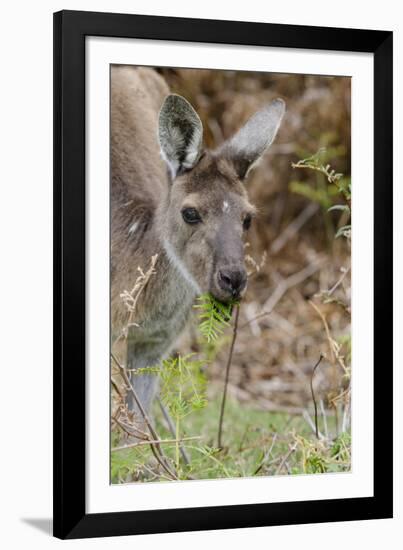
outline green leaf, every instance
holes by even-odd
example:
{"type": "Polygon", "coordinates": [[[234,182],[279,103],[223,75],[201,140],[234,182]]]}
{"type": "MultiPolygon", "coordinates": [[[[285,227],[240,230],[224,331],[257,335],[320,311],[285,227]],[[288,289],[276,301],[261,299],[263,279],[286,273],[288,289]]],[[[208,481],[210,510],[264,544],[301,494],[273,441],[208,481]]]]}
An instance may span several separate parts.
{"type": "Polygon", "coordinates": [[[215,342],[229,324],[231,318],[233,306],[238,302],[232,301],[227,304],[222,303],[210,294],[203,294],[198,299],[199,303],[194,306],[195,310],[199,308],[200,312],[198,316],[200,321],[199,326],[199,331],[208,343],[215,342]]]}

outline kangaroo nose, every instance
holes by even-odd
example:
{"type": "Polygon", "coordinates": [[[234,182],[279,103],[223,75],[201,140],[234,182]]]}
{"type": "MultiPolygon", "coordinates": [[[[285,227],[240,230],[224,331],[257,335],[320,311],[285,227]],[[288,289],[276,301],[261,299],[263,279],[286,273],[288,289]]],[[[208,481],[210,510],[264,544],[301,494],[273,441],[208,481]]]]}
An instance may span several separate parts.
{"type": "Polygon", "coordinates": [[[239,296],[242,290],[245,288],[247,280],[247,275],[245,269],[220,269],[218,273],[218,283],[221,289],[225,291],[230,293],[234,298],[239,296]]]}

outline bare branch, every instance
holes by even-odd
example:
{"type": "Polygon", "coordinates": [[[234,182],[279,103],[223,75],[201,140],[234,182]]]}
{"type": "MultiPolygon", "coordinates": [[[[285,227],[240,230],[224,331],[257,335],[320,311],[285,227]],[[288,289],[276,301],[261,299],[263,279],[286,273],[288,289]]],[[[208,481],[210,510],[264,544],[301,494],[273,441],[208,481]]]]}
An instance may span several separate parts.
{"type": "Polygon", "coordinates": [[[138,439],[143,439],[148,441],[149,437],[146,433],[133,426],[128,426],[124,423],[117,417],[113,415],[112,420],[130,437],[134,437],[138,439]]]}
{"type": "Polygon", "coordinates": [[[315,423],[315,433],[317,438],[319,439],[318,418],[317,404],[314,391],[313,384],[313,378],[316,370],[323,358],[323,357],[324,356],[320,355],[319,359],[313,368],[310,380],[310,385],[311,393],[314,405],[315,423]]]}
{"type": "Polygon", "coordinates": [[[201,436],[194,436],[190,437],[186,437],[178,439],[168,439],[162,440],[160,439],[156,440],[140,441],[135,443],[119,446],[111,449],[111,452],[115,452],[147,445],[156,444],[160,445],[161,444],[174,444],[180,442],[195,440],[201,439],[201,436]]]}
{"type": "Polygon", "coordinates": [[[320,402],[320,406],[321,412],[323,419],[324,430],[326,439],[329,439],[329,435],[327,421],[323,400],[321,398],[320,402]]]}
{"type": "Polygon", "coordinates": [[[272,442],[269,448],[264,455],[264,456],[257,468],[255,470],[253,474],[253,475],[257,475],[262,468],[271,456],[272,451],[277,438],[278,433],[275,433],[273,437],[272,442]]]}
{"type": "Polygon", "coordinates": [[[338,287],[343,281],[346,276],[350,271],[350,267],[346,268],[343,268],[341,277],[339,279],[330,290],[327,291],[327,295],[330,296],[331,296],[338,287]]]}
{"type": "Polygon", "coordinates": [[[308,220],[317,212],[319,208],[319,204],[311,202],[285,229],[273,242],[270,249],[273,254],[277,254],[285,245],[289,240],[293,238],[308,220]]]}
{"type": "Polygon", "coordinates": [[[270,315],[271,311],[265,311],[261,313],[250,319],[239,327],[238,330],[241,330],[250,324],[263,317],[270,315]]]}
{"type": "Polygon", "coordinates": [[[286,463],[288,459],[291,455],[295,451],[297,447],[297,443],[294,443],[293,445],[286,454],[283,458],[281,462],[274,475],[278,475],[279,474],[286,463]]]}
{"type": "Polygon", "coordinates": [[[315,262],[307,266],[300,271],[283,280],[278,284],[276,288],[272,294],[265,303],[263,307],[264,311],[272,311],[277,304],[281,299],[286,292],[291,288],[301,283],[305,280],[311,276],[321,268],[325,261],[325,258],[320,258],[315,262]]]}
{"type": "MultiPolygon", "coordinates": [[[[128,388],[131,392],[138,408],[154,441],[159,441],[160,439],[152,425],[152,424],[134,388],[133,387],[124,367],[119,362],[112,352],[111,356],[117,366],[122,377],[128,388]]],[[[160,446],[159,443],[152,442],[154,443],[150,443],[150,447],[156,459],[167,473],[175,479],[178,479],[176,472],[171,470],[171,467],[160,446]]]]}
{"type": "Polygon", "coordinates": [[[336,360],[346,374],[348,373],[348,369],[345,365],[343,356],[340,353],[340,347],[338,343],[333,339],[330,333],[329,327],[325,317],[321,311],[315,303],[312,300],[308,300],[310,304],[317,313],[321,319],[324,326],[329,345],[330,350],[333,364],[335,360],[336,360]]]}
{"type": "Polygon", "coordinates": [[[229,353],[226,368],[224,389],[223,394],[220,413],[218,433],[218,448],[222,448],[222,430],[226,399],[228,383],[229,379],[229,373],[232,360],[233,352],[236,339],[237,335],[238,323],[239,319],[240,305],[236,305],[235,318],[233,329],[233,334],[229,353]]]}

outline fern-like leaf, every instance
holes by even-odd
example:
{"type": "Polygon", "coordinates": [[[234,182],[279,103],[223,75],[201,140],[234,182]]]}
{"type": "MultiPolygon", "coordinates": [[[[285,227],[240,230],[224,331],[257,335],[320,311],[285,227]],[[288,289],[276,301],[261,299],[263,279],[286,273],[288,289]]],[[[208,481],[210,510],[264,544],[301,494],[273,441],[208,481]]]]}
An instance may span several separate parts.
{"type": "Polygon", "coordinates": [[[238,302],[232,301],[226,304],[222,303],[210,294],[203,294],[198,299],[199,303],[194,306],[195,308],[200,310],[198,317],[200,321],[199,326],[199,330],[208,343],[215,342],[223,332],[226,326],[229,326],[229,322],[231,318],[233,306],[238,302]]]}

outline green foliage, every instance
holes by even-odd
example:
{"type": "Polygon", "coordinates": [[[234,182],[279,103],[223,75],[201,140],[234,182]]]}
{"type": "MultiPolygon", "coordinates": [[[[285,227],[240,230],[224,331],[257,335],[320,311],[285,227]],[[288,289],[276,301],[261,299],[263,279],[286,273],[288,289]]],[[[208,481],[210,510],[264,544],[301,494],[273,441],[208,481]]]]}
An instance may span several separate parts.
{"type": "MultiPolygon", "coordinates": [[[[174,439],[158,407],[154,412],[156,427],[165,455],[180,479],[213,479],[290,474],[294,475],[349,471],[351,460],[350,454],[351,440],[348,433],[339,435],[336,440],[317,439],[304,419],[298,415],[291,417],[287,414],[257,410],[228,398],[224,425],[232,427],[226,448],[218,449],[213,445],[220,413],[221,396],[207,402],[204,366],[207,362],[190,355],[174,357],[164,360],[161,365],[142,369],[139,373],[150,373],[159,377],[161,398],[174,423],[175,435],[174,439]],[[185,462],[181,456],[181,445],[189,456],[189,463],[185,462]]],[[[156,463],[149,444],[125,449],[115,450],[111,453],[111,471],[112,483],[124,483],[130,481],[163,481],[169,479],[156,463]]],[[[225,338],[223,332],[230,322],[233,304],[222,304],[209,295],[204,295],[197,306],[201,313],[202,334],[206,346],[214,348],[211,353],[216,353],[216,349],[225,338]]],[[[328,430],[336,430],[335,417],[327,417],[328,430]]],[[[112,443],[119,445],[113,434],[112,443]]],[[[343,341],[347,348],[350,343],[343,341]]]]}
{"type": "Polygon", "coordinates": [[[206,378],[202,370],[203,362],[194,360],[190,361],[191,355],[183,357],[180,356],[164,360],[160,371],[161,387],[160,393],[162,401],[167,408],[175,424],[175,461],[176,469],[180,470],[180,445],[179,441],[181,437],[181,423],[184,418],[193,412],[201,409],[206,406],[207,402],[206,395],[206,378]]]}
{"type": "Polygon", "coordinates": [[[351,457],[350,448],[351,450],[351,434],[348,432],[343,432],[335,439],[331,448],[330,453],[331,457],[335,460],[345,462],[349,462],[351,457]]]}
{"type": "Polygon", "coordinates": [[[339,191],[344,197],[347,201],[351,201],[351,178],[345,177],[341,177],[336,183],[337,187],[339,191]]]}
{"type": "Polygon", "coordinates": [[[313,440],[300,434],[294,437],[297,443],[297,451],[296,455],[299,462],[298,466],[294,466],[294,473],[303,473],[310,474],[346,471],[350,470],[351,458],[351,437],[349,432],[344,432],[338,436],[335,440],[313,440]]]}
{"type": "Polygon", "coordinates": [[[198,316],[200,320],[199,327],[199,331],[208,343],[215,342],[224,331],[225,327],[229,326],[233,307],[237,302],[234,300],[226,304],[219,301],[210,294],[203,294],[198,299],[198,303],[193,307],[200,310],[198,316]]]}
{"type": "Polygon", "coordinates": [[[153,479],[152,472],[149,471],[147,464],[151,464],[153,457],[150,447],[147,445],[137,447],[111,452],[111,479],[112,483],[124,483],[130,481],[153,479]]]}
{"type": "MultiPolygon", "coordinates": [[[[241,405],[234,400],[228,397],[225,420],[225,424],[231,428],[227,446],[223,451],[214,447],[213,439],[216,433],[220,409],[221,397],[217,396],[194,414],[186,415],[181,422],[181,436],[196,435],[201,439],[183,441],[183,445],[189,455],[190,461],[189,467],[180,460],[178,471],[180,479],[211,479],[279,475],[289,473],[295,475],[329,472],[344,472],[350,470],[350,457],[351,439],[349,433],[343,433],[334,441],[318,441],[303,418],[297,415],[291,417],[285,413],[272,413],[256,409],[247,405],[241,405]],[[289,455],[290,450],[294,445],[296,449],[289,455]],[[286,454],[288,459],[282,464],[286,454]]],[[[143,446],[136,449],[129,449],[112,453],[112,483],[121,483],[140,479],[144,481],[163,481],[167,479],[162,474],[156,475],[151,472],[153,457],[148,446],[143,446]]],[[[172,438],[157,406],[154,413],[157,431],[163,441],[172,438]]],[[[171,461],[175,463],[177,450],[175,444],[163,444],[164,451],[171,461]]],[[[331,416],[327,419],[329,430],[335,431],[335,418],[331,416]]]]}
{"type": "Polygon", "coordinates": [[[325,473],[328,469],[328,465],[325,457],[320,454],[316,453],[310,453],[306,460],[305,467],[305,472],[309,474],[321,473],[325,473]]]}
{"type": "Polygon", "coordinates": [[[176,420],[181,420],[189,414],[204,407],[207,403],[206,396],[206,377],[202,368],[205,362],[197,360],[190,360],[193,355],[189,355],[182,357],[180,356],[167,359],[162,362],[162,366],[159,371],[159,375],[161,382],[160,396],[163,402],[169,411],[170,415],[176,420]]]}
{"type": "MultiPolygon", "coordinates": [[[[203,371],[204,361],[192,359],[193,354],[188,355],[172,357],[162,361],[161,367],[149,367],[136,371],[136,374],[142,373],[157,374],[160,380],[160,397],[175,425],[175,467],[180,478],[187,476],[180,460],[180,442],[182,438],[182,420],[195,411],[199,411],[207,405],[206,392],[206,377],[203,371]]],[[[144,459],[143,466],[147,461],[146,455],[149,454],[149,449],[145,447],[139,450],[144,459]]]]}
{"type": "MultiPolygon", "coordinates": [[[[334,211],[340,211],[348,220],[351,215],[350,203],[351,199],[351,179],[346,177],[332,169],[327,160],[338,156],[337,149],[334,148],[330,151],[322,147],[315,154],[300,160],[296,163],[292,163],[292,167],[298,169],[306,169],[316,172],[317,176],[315,182],[290,181],[289,186],[290,191],[319,204],[323,208],[327,228],[329,232],[331,222],[327,213],[334,211]],[[337,197],[347,202],[343,204],[333,204],[333,200],[337,197]]],[[[343,236],[349,240],[351,237],[351,224],[344,224],[336,231],[335,238],[343,236]]]]}
{"type": "Polygon", "coordinates": [[[296,163],[292,163],[292,168],[305,168],[316,171],[323,174],[327,179],[330,184],[335,184],[342,178],[343,174],[339,173],[332,169],[330,165],[325,160],[327,152],[326,148],[322,147],[314,154],[306,158],[300,160],[296,163]]]}

